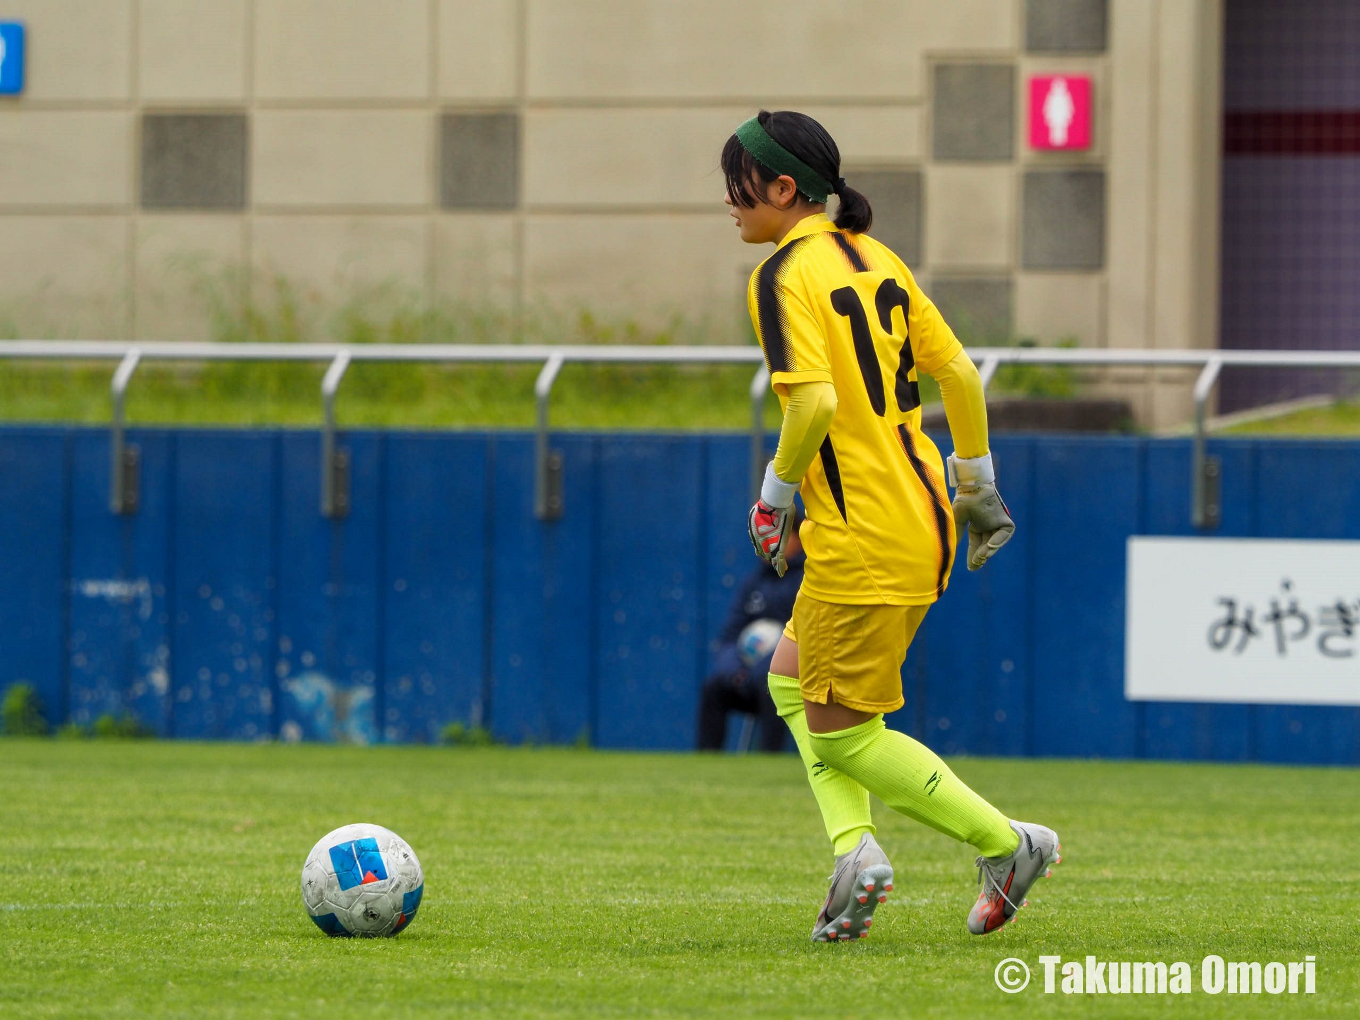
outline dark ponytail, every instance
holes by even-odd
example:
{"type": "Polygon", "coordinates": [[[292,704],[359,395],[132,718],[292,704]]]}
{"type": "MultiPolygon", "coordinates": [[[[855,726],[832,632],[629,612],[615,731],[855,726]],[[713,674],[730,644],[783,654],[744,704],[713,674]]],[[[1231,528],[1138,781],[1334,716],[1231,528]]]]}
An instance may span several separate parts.
{"type": "Polygon", "coordinates": [[[864,233],[870,229],[873,219],[872,210],[868,200],[862,193],[842,183],[837,192],[839,203],[834,222],[839,229],[854,233],[864,233]]]}
{"type": "MultiPolygon", "coordinates": [[[[783,148],[798,158],[826,182],[839,199],[839,207],[834,222],[839,229],[861,234],[872,226],[872,212],[868,199],[862,194],[846,185],[840,174],[840,154],[837,145],[822,125],[807,115],[791,111],[770,112],[761,110],[757,119],[768,135],[783,148]]],[[[747,184],[754,178],[770,184],[780,175],[754,158],[742,145],[734,133],[723,148],[721,163],[728,191],[734,202],[749,208],[758,201],[747,184]]],[[[803,193],[802,198],[812,202],[813,198],[803,193]]]]}

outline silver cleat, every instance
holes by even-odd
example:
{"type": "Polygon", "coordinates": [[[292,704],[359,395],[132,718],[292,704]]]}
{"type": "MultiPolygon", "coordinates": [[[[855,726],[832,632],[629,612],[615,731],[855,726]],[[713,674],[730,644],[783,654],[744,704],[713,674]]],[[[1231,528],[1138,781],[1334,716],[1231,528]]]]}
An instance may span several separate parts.
{"type": "Polygon", "coordinates": [[[1019,848],[1008,856],[992,858],[978,857],[976,861],[982,890],[968,917],[968,930],[974,934],[987,934],[1015,920],[1017,911],[1029,902],[1024,898],[1038,878],[1051,876],[1051,866],[1061,861],[1059,838],[1053,830],[1033,823],[1011,821],[1011,826],[1020,838],[1019,848]]]}
{"type": "Polygon", "coordinates": [[[838,857],[827,898],[812,931],[812,940],[822,942],[867,938],[875,909],[893,889],[893,869],[886,856],[871,834],[865,833],[854,849],[838,857]]]}

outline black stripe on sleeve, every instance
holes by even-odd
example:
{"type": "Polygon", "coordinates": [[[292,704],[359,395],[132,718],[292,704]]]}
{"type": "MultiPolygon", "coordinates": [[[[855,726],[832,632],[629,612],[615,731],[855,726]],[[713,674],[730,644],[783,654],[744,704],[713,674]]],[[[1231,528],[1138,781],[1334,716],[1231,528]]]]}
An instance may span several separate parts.
{"type": "Polygon", "coordinates": [[[932,505],[940,546],[940,560],[937,581],[937,595],[943,592],[949,567],[953,557],[949,534],[949,510],[941,501],[939,494],[934,488],[924,464],[917,454],[910,431],[905,424],[898,424],[897,429],[906,456],[926,491],[932,505]]]}
{"type": "Polygon", "coordinates": [[[838,464],[829,433],[821,444],[820,451],[823,467],[833,498],[843,519],[848,521],[844,493],[838,464]]]}
{"type": "Polygon", "coordinates": [[[839,230],[831,234],[841,251],[850,264],[854,272],[859,273],[868,272],[868,266],[857,248],[839,230]]]}
{"type": "Polygon", "coordinates": [[[768,369],[772,374],[793,370],[786,320],[779,284],[783,274],[792,265],[791,258],[805,239],[800,239],[773,253],[760,267],[757,278],[757,332],[765,354],[768,369]]]}

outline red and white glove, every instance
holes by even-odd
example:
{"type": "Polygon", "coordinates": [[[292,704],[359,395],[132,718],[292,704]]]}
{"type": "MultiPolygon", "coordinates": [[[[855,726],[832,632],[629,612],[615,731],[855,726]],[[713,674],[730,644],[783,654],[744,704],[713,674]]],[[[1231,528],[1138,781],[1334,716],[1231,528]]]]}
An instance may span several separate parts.
{"type": "Polygon", "coordinates": [[[787,565],[784,552],[793,524],[793,499],[799,488],[798,484],[785,482],[778,478],[771,463],[767,468],[760,498],[752,508],[748,516],[748,531],[756,554],[771,564],[781,578],[786,573],[787,565]]]}

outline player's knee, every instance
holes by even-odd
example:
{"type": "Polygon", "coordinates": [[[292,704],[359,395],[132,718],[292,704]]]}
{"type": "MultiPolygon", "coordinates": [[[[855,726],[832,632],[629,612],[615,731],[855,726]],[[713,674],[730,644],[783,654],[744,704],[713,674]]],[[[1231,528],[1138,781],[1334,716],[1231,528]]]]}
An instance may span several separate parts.
{"type": "MultiPolygon", "coordinates": [[[[848,771],[846,765],[859,753],[872,745],[886,727],[882,716],[878,714],[861,721],[854,719],[832,720],[833,726],[837,720],[846,728],[831,730],[824,729],[809,734],[811,748],[820,760],[841,771],[848,771]]],[[[827,719],[813,720],[810,713],[809,725],[826,724],[827,719]]]]}
{"type": "Polygon", "coordinates": [[[831,737],[826,734],[810,733],[809,737],[810,747],[818,760],[833,768],[843,771],[843,766],[848,756],[845,742],[831,737]]]}
{"type": "Polygon", "coordinates": [[[803,699],[797,679],[780,674],[772,668],[767,677],[768,689],[779,716],[786,717],[802,709],[803,699]]]}

